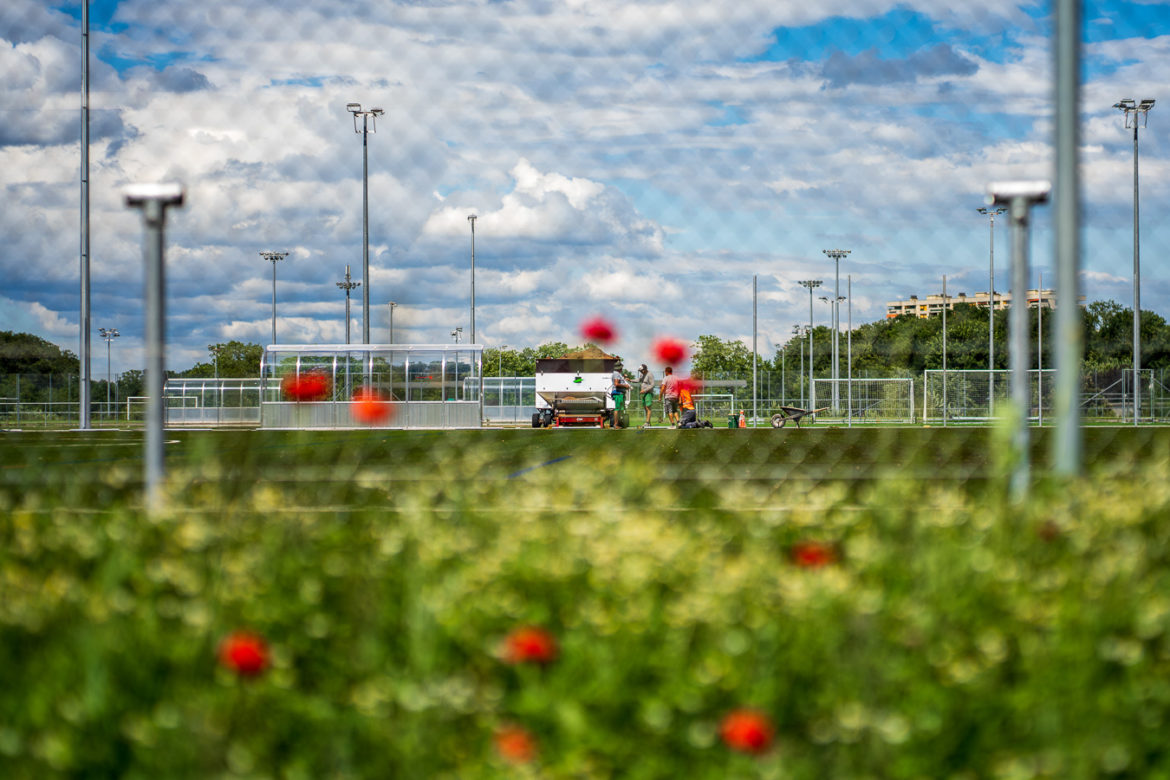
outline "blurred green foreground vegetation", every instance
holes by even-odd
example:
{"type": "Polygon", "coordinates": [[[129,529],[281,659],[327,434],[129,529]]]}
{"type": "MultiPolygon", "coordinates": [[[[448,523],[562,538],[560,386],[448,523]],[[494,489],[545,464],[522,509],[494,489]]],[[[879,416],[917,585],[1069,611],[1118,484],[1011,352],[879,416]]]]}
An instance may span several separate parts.
{"type": "Polygon", "coordinates": [[[92,777],[1007,778],[1170,777],[1170,435],[1159,429],[1087,430],[1090,473],[1071,485],[1038,484],[1029,503],[1015,506],[1005,495],[999,433],[981,429],[796,430],[790,431],[187,432],[170,435],[168,510],[148,517],[140,505],[141,433],[0,434],[0,775],[7,778],[92,777]],[[764,712],[776,730],[771,748],[758,757],[734,752],[720,741],[720,720],[738,707],[764,712]],[[221,639],[244,628],[267,640],[271,666],[253,678],[239,678],[216,659],[221,639]],[[542,664],[509,663],[501,641],[523,625],[544,628],[557,640],[556,659],[542,664]],[[492,736],[518,727],[536,747],[517,764],[492,736]],[[811,566],[792,549],[812,541],[831,551],[811,566]]]}

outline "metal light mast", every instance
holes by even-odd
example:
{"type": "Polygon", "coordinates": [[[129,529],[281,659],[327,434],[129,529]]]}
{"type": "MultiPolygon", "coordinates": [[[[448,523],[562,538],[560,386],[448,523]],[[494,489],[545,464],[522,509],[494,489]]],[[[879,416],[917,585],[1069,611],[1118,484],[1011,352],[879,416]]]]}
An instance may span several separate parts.
{"type": "Polygon", "coordinates": [[[350,267],[347,263],[343,282],[337,282],[336,285],[345,292],[345,322],[346,344],[350,345],[350,326],[351,320],[350,311],[350,291],[362,285],[362,281],[351,281],[350,267]]]}
{"type": "Polygon", "coordinates": [[[1126,130],[1132,127],[1134,152],[1133,163],[1133,267],[1133,344],[1134,400],[1133,423],[1138,425],[1140,402],[1139,377],[1141,363],[1140,346],[1140,261],[1139,198],[1138,133],[1139,126],[1146,127],[1148,120],[1148,113],[1155,103],[1155,99],[1142,99],[1139,104],[1133,98],[1126,98],[1113,105],[1124,113],[1126,130]]]}
{"type": "Polygon", "coordinates": [[[994,227],[996,215],[1006,213],[1007,207],[979,207],[976,211],[989,217],[990,238],[989,243],[989,388],[988,393],[989,413],[994,416],[994,319],[995,309],[994,276],[994,227]]]}
{"type": "Polygon", "coordinates": [[[378,107],[363,111],[360,103],[349,103],[346,108],[353,116],[355,133],[361,133],[363,138],[363,278],[363,344],[370,344],[370,323],[369,300],[370,288],[369,271],[368,164],[368,134],[376,131],[376,117],[383,115],[384,111],[378,107]],[[357,127],[357,119],[360,115],[362,119],[361,130],[357,127]],[[373,122],[368,121],[373,117],[373,122]]]}
{"type": "MultiPolygon", "coordinates": [[[[833,350],[832,363],[833,392],[832,396],[834,410],[839,409],[839,392],[838,388],[839,372],[839,303],[833,303],[833,329],[832,346],[833,350]]],[[[843,299],[840,293],[840,281],[839,268],[840,260],[852,252],[851,250],[833,249],[823,250],[823,254],[835,260],[835,298],[838,302],[843,299]]]]}
{"type": "Polygon", "coordinates": [[[476,344],[475,305],[475,222],[478,215],[472,214],[467,217],[471,227],[471,268],[470,291],[470,327],[471,343],[476,344]]]}
{"type": "Polygon", "coordinates": [[[109,329],[103,328],[99,328],[99,335],[107,344],[107,401],[106,410],[108,415],[110,411],[111,395],[110,388],[112,380],[111,363],[111,343],[113,339],[120,336],[118,329],[114,328],[109,329]]]}
{"type": "Polygon", "coordinates": [[[271,343],[276,345],[276,266],[277,262],[284,259],[288,254],[288,252],[267,251],[260,251],[260,256],[272,262],[272,330],[271,343]]]}
{"type": "Polygon", "coordinates": [[[809,364],[808,368],[809,384],[808,401],[807,408],[812,409],[815,405],[815,400],[813,396],[813,332],[814,328],[813,323],[813,290],[822,285],[822,280],[802,280],[798,283],[809,290],[809,330],[808,334],[809,342],[809,364]]]}

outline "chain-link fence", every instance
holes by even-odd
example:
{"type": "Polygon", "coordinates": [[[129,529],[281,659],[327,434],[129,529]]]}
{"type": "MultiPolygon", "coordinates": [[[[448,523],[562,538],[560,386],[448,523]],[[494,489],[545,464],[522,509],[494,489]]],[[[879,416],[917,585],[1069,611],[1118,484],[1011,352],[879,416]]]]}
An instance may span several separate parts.
{"type": "Polygon", "coordinates": [[[150,285],[170,368],[181,370],[227,338],[287,348],[262,383],[193,380],[168,386],[166,437],[141,436],[148,402],[138,372],[79,392],[77,379],[0,349],[0,619],[0,776],[163,777],[932,778],[1170,777],[1170,608],[1165,571],[1170,555],[1170,381],[1170,296],[1159,260],[1170,243],[1164,104],[1170,19],[1164,1],[1034,4],[690,2],[684,0],[322,3],[318,0],[62,3],[10,0],[0,10],[1,310],[7,327],[48,329],[64,344],[91,313],[123,334],[86,373],[161,360],[141,328],[141,236],[160,270],[164,212],[168,283],[150,285]],[[701,379],[695,402],[714,430],[667,430],[656,414],[649,430],[529,428],[532,364],[585,343],[701,379]],[[410,408],[399,431],[357,415],[365,385],[410,408]],[[1057,315],[1080,312],[1084,344],[1046,308],[1029,313],[1026,340],[1008,316],[1055,300],[1057,315]],[[159,176],[185,186],[136,189],[146,223],[127,213],[123,185],[159,176]],[[1008,370],[1025,343],[1030,386],[1019,409],[1008,370]],[[283,379],[326,372],[329,384],[291,399],[283,379]],[[478,357],[441,357],[450,346],[469,354],[491,347],[498,380],[484,379],[478,357]],[[1073,449],[1050,419],[1073,409],[1083,415],[1073,449]],[[82,303],[76,269],[79,183],[82,189],[82,303]],[[79,60],[96,93],[75,95],[79,60]],[[1053,367],[1079,349],[1088,368],[1053,367]],[[265,406],[280,430],[256,427],[265,406]],[[1069,451],[1076,469],[1049,468],[1069,451]]]}

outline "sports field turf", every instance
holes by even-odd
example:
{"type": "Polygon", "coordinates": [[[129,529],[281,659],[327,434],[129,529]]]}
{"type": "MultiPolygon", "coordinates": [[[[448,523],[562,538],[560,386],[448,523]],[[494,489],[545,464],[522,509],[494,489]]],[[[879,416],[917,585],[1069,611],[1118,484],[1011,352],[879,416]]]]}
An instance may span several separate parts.
{"type": "MultiPolygon", "coordinates": [[[[519,490],[539,474],[541,483],[571,474],[593,475],[599,481],[610,479],[624,467],[647,468],[664,482],[676,485],[684,498],[712,485],[741,482],[752,487],[755,496],[783,495],[790,485],[806,491],[821,483],[857,485],[893,478],[977,489],[1004,474],[1008,438],[999,430],[987,428],[832,428],[826,426],[793,430],[545,430],[517,429],[466,431],[167,431],[167,467],[179,485],[214,482],[227,499],[268,483],[284,487],[306,507],[321,503],[378,502],[383,490],[413,482],[510,482],[519,490]]],[[[68,503],[91,506],[114,500],[134,501],[141,488],[142,431],[69,432],[0,434],[0,484],[12,500],[27,488],[47,492],[68,503]]],[[[1088,428],[1085,432],[1085,459],[1090,475],[1170,453],[1170,428],[1088,428]]],[[[1053,430],[1032,430],[1034,470],[1044,473],[1053,430]]]]}

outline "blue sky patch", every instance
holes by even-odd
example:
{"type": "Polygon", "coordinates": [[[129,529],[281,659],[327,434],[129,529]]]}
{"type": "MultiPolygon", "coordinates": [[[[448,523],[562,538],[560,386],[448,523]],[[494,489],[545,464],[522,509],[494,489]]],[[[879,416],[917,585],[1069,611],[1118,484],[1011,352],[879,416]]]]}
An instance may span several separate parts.
{"type": "Polygon", "coordinates": [[[305,86],[319,88],[324,85],[325,78],[320,76],[314,76],[310,77],[302,76],[285,79],[274,79],[269,81],[269,86],[273,87],[288,86],[305,86]]]}
{"type": "Polygon", "coordinates": [[[837,50],[849,56],[872,50],[882,59],[904,58],[926,45],[937,43],[943,36],[929,17],[917,12],[899,9],[878,17],[864,18],[832,17],[814,25],[799,27],[779,27],[773,33],[775,40],[768,49],[747,61],[823,60],[837,50]]]}
{"type": "Polygon", "coordinates": [[[720,101],[708,101],[708,105],[720,112],[718,117],[706,123],[707,126],[714,127],[720,127],[749,124],[749,120],[745,116],[741,107],[734,105],[726,104],[720,101]]]}
{"type": "Polygon", "coordinates": [[[1090,0],[1084,4],[1083,15],[1085,30],[1085,40],[1091,43],[1130,38],[1153,38],[1170,33],[1170,3],[1141,3],[1112,0],[1105,2],[1090,0]]]}

